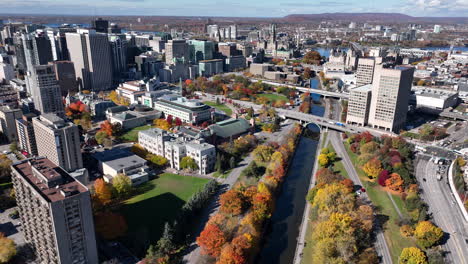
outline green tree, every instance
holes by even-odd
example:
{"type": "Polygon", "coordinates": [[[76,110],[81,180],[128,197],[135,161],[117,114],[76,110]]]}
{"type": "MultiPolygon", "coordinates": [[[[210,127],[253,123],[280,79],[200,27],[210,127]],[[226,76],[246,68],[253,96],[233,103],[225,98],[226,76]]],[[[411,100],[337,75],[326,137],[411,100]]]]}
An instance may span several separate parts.
{"type": "Polygon", "coordinates": [[[181,159],[180,166],[181,169],[188,169],[192,171],[194,171],[198,169],[198,166],[194,159],[190,157],[186,156],[181,159]]]}
{"type": "Polygon", "coordinates": [[[98,144],[103,144],[104,142],[104,140],[108,138],[108,134],[104,131],[98,131],[95,136],[95,138],[98,144]]]}
{"type": "Polygon", "coordinates": [[[271,159],[272,154],[275,152],[274,148],[270,146],[264,145],[260,145],[256,147],[253,152],[254,158],[257,162],[269,162],[271,159]]]}
{"type": "Polygon", "coordinates": [[[113,178],[112,182],[114,189],[116,192],[118,196],[122,198],[127,196],[131,193],[132,189],[132,181],[127,175],[120,173],[113,178]]]}
{"type": "Polygon", "coordinates": [[[18,147],[16,142],[14,142],[10,144],[9,147],[10,151],[13,152],[18,151],[18,147]]]}

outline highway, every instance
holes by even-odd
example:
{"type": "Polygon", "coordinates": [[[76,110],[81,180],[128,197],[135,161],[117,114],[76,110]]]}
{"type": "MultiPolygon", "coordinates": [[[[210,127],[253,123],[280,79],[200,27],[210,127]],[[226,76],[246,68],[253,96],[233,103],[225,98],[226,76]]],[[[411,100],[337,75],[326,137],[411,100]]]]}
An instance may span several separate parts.
{"type": "Polygon", "coordinates": [[[423,191],[421,196],[429,206],[429,210],[432,214],[434,222],[448,234],[448,240],[443,246],[445,250],[449,252],[446,257],[448,262],[456,264],[461,263],[468,263],[468,244],[466,241],[468,238],[468,225],[465,221],[456,203],[453,195],[447,182],[447,174],[443,175],[442,181],[438,181],[436,173],[439,166],[430,161],[430,156],[422,155],[418,155],[417,164],[415,168],[415,174],[420,187],[423,191]]]}

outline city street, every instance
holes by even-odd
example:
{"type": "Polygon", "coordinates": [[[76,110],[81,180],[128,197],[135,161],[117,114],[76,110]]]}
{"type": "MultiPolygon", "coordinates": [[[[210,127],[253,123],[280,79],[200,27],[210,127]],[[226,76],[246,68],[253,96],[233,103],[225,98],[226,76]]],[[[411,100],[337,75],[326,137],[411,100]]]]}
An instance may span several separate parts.
{"type": "Polygon", "coordinates": [[[465,221],[456,203],[447,181],[447,172],[439,182],[437,179],[437,174],[438,165],[430,161],[430,157],[420,155],[418,158],[415,173],[420,187],[423,191],[421,195],[429,206],[429,212],[432,214],[434,222],[447,234],[447,241],[443,248],[448,251],[447,260],[454,264],[461,263],[468,263],[468,225],[465,221]]]}

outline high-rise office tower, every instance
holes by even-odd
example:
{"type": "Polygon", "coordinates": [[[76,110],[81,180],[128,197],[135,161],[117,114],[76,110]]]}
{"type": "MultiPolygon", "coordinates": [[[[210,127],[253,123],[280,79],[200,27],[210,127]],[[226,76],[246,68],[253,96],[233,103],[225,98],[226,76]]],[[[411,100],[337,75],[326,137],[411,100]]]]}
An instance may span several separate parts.
{"type": "Polygon", "coordinates": [[[37,32],[32,40],[33,45],[35,65],[44,65],[54,60],[53,56],[52,51],[51,41],[45,32],[37,32]]]}
{"type": "Polygon", "coordinates": [[[374,58],[359,58],[358,60],[358,64],[356,74],[356,83],[358,87],[363,85],[370,84],[372,83],[373,79],[375,65],[376,63],[374,58]]]}
{"type": "Polygon", "coordinates": [[[127,41],[124,36],[120,37],[121,36],[111,35],[109,38],[113,70],[114,82],[118,83],[119,79],[122,77],[123,73],[127,71],[127,41]]]}
{"type": "Polygon", "coordinates": [[[71,92],[78,92],[78,86],[76,78],[75,70],[73,62],[69,61],[54,61],[54,62],[50,64],[53,65],[56,78],[60,87],[61,93],[62,96],[66,96],[71,92]]]}
{"type": "Polygon", "coordinates": [[[37,146],[32,122],[32,118],[36,117],[36,115],[32,113],[27,113],[22,116],[22,118],[16,119],[16,123],[18,138],[18,142],[19,142],[18,146],[20,150],[25,151],[31,155],[36,156],[38,155],[37,150],[37,146]]]}
{"type": "Polygon", "coordinates": [[[189,40],[190,56],[190,61],[194,64],[195,64],[202,60],[209,60],[213,59],[214,45],[215,44],[211,41],[199,40],[189,40]]]}
{"type": "Polygon", "coordinates": [[[79,86],[83,89],[94,91],[107,90],[112,87],[112,63],[110,47],[107,34],[96,33],[94,30],[78,29],[76,33],[66,33],[66,39],[71,61],[73,61],[75,69],[75,73],[77,77],[79,86]]]}
{"type": "Polygon", "coordinates": [[[67,28],[60,28],[58,29],[47,29],[47,31],[46,32],[51,44],[52,54],[53,60],[56,61],[69,60],[68,50],[66,42],[65,33],[66,32],[74,32],[67,28]]]}
{"type": "Polygon", "coordinates": [[[60,264],[98,264],[98,259],[90,195],[88,188],[75,179],[65,171],[45,157],[36,157],[31,159],[23,160],[11,166],[12,170],[12,178],[25,239],[31,246],[37,258],[39,263],[60,264]]]}
{"type": "Polygon", "coordinates": [[[37,142],[38,155],[46,157],[54,163],[69,172],[74,171],[83,167],[82,157],[80,147],[80,139],[78,127],[72,123],[66,121],[54,114],[44,114],[36,118],[33,118],[34,131],[37,142]]]}
{"type": "Polygon", "coordinates": [[[41,113],[51,113],[64,114],[64,107],[63,103],[59,84],[57,80],[53,65],[36,65],[33,69],[30,75],[27,76],[28,82],[30,85],[30,92],[32,95],[34,101],[35,109],[41,113]]]}
{"type": "Polygon", "coordinates": [[[383,129],[397,132],[404,127],[406,120],[408,109],[408,101],[413,79],[414,71],[414,67],[404,66],[398,66],[393,69],[385,68],[381,65],[377,65],[375,69],[372,87],[372,95],[369,118],[369,124],[375,128],[383,129]]]}
{"type": "Polygon", "coordinates": [[[92,28],[95,29],[96,32],[105,33],[109,32],[108,31],[109,25],[109,21],[107,20],[103,20],[102,18],[98,18],[97,20],[92,21],[92,28]]]}
{"type": "Polygon", "coordinates": [[[276,28],[277,28],[276,24],[271,24],[270,27],[271,42],[273,43],[276,42],[277,33],[276,28]]]}
{"type": "Polygon", "coordinates": [[[189,61],[189,48],[188,43],[184,40],[169,40],[167,44],[166,45],[166,64],[173,64],[177,61],[184,63],[188,63],[189,61]]]}

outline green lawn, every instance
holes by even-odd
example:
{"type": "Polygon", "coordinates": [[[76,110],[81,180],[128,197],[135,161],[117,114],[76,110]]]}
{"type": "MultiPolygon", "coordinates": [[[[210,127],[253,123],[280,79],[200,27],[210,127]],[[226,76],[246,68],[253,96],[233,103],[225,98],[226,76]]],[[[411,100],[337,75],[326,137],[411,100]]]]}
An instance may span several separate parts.
{"type": "Polygon", "coordinates": [[[285,97],[285,96],[277,94],[257,94],[256,96],[260,97],[264,97],[268,99],[273,102],[273,101],[282,100],[288,102],[290,101],[285,97]]]}
{"type": "MultiPolygon", "coordinates": [[[[333,170],[334,172],[339,174],[346,178],[350,178],[349,177],[348,173],[343,164],[340,157],[339,157],[336,159],[338,160],[333,163],[333,170]]],[[[327,147],[330,151],[331,152],[336,152],[334,148],[330,142],[327,147]]]]}
{"type": "Polygon", "coordinates": [[[143,250],[149,245],[146,243],[155,243],[161,236],[165,222],[172,222],[176,217],[181,208],[190,197],[204,186],[210,180],[193,177],[167,173],[163,173],[157,178],[137,188],[142,192],[142,193],[126,201],[120,210],[125,217],[128,227],[127,237],[123,241],[130,248],[138,252],[135,253],[139,255],[143,253],[137,250],[143,250]]]}
{"type": "Polygon", "coordinates": [[[206,101],[202,103],[204,103],[205,104],[215,108],[218,110],[222,111],[226,113],[226,115],[230,116],[232,115],[232,111],[229,107],[224,104],[218,104],[214,102],[206,101]]]}
{"type": "Polygon", "coordinates": [[[144,125],[146,126],[142,126],[134,128],[124,133],[120,138],[121,139],[124,141],[129,142],[137,142],[138,140],[138,132],[141,131],[146,130],[151,128],[151,125],[144,125]]]}
{"type": "MultiPolygon", "coordinates": [[[[400,236],[399,226],[395,223],[399,220],[399,216],[393,204],[387,194],[379,188],[379,186],[375,183],[367,181],[367,177],[358,164],[358,155],[349,150],[349,144],[344,144],[352,162],[355,166],[357,172],[372,202],[379,209],[378,215],[383,219],[385,232],[384,233],[394,263],[398,263],[398,258],[400,255],[403,248],[408,247],[416,246],[413,240],[400,236]]],[[[398,207],[404,216],[408,214],[403,205],[403,202],[399,196],[394,195],[393,197],[398,207]]]]}

